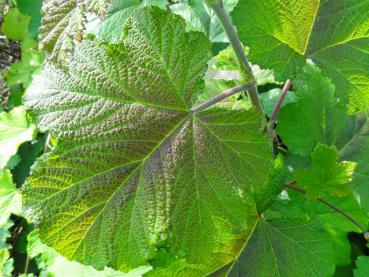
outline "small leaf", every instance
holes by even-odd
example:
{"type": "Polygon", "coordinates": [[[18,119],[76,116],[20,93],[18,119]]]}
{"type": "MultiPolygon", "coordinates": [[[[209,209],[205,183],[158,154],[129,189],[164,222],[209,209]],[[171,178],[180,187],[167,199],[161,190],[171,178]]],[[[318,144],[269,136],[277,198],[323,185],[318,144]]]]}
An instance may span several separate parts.
{"type": "Polygon", "coordinates": [[[356,165],[354,162],[337,162],[338,158],[338,152],[336,148],[321,144],[318,144],[311,156],[312,167],[309,169],[297,169],[294,173],[295,178],[307,191],[307,196],[311,198],[316,198],[322,196],[324,192],[336,197],[342,197],[348,195],[351,191],[348,185],[351,181],[356,165]]]}
{"type": "Polygon", "coordinates": [[[368,276],[369,268],[369,257],[367,256],[359,256],[356,261],[356,267],[353,272],[354,273],[354,277],[366,277],[368,276]]]}
{"type": "Polygon", "coordinates": [[[0,142],[1,146],[0,151],[0,170],[5,167],[8,161],[12,155],[16,154],[19,145],[24,142],[28,141],[33,140],[36,134],[36,128],[34,124],[30,122],[26,115],[25,110],[21,107],[16,107],[8,113],[4,112],[0,113],[0,142]]]}
{"type": "Polygon", "coordinates": [[[13,8],[9,10],[4,19],[4,23],[2,24],[1,29],[4,35],[10,39],[15,40],[22,40],[28,37],[28,26],[31,19],[31,18],[32,17],[21,14],[17,8],[13,8]]]}

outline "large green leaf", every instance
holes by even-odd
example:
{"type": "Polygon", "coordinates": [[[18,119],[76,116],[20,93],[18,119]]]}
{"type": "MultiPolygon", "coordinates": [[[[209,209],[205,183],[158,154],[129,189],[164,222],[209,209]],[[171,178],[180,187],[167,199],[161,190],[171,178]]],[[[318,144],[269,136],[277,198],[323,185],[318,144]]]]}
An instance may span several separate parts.
{"type": "Polygon", "coordinates": [[[369,61],[368,49],[369,37],[369,0],[298,0],[294,1],[286,0],[277,1],[271,0],[256,1],[240,0],[233,13],[233,18],[244,44],[251,47],[250,57],[252,61],[257,63],[264,67],[273,68],[278,77],[284,79],[293,77],[299,68],[304,65],[306,58],[311,58],[328,73],[336,85],[338,94],[345,99],[350,98],[349,111],[362,110],[369,104],[369,73],[367,69],[369,61]]]}
{"type": "Polygon", "coordinates": [[[299,277],[312,276],[331,276],[335,268],[334,253],[332,241],[328,234],[323,230],[321,222],[315,218],[311,219],[303,218],[282,218],[278,217],[269,219],[261,219],[256,227],[252,236],[245,247],[236,259],[226,267],[220,271],[220,276],[235,276],[239,277],[244,276],[256,277],[283,276],[299,277]]]}
{"type": "Polygon", "coordinates": [[[115,269],[126,270],[145,264],[154,259],[159,249],[163,249],[197,267],[197,274],[201,275],[230,261],[248,238],[257,219],[254,199],[268,184],[269,174],[273,166],[270,139],[263,133],[264,117],[254,109],[228,109],[218,105],[195,116],[189,111],[203,88],[203,78],[210,55],[210,42],[200,33],[185,33],[185,22],[179,17],[158,8],[148,8],[135,11],[125,24],[123,41],[117,46],[94,40],[85,40],[76,49],[66,72],[48,64],[26,92],[25,103],[38,117],[41,130],[50,130],[58,139],[58,144],[52,152],[42,157],[33,168],[32,174],[24,186],[24,194],[27,213],[40,228],[40,238],[68,258],[92,265],[100,269],[107,265],[115,269]]]}
{"type": "Polygon", "coordinates": [[[0,169],[4,168],[12,155],[16,154],[19,145],[24,142],[32,140],[35,136],[36,128],[34,124],[28,120],[25,110],[21,107],[16,107],[8,113],[4,112],[0,113],[0,169]]]}
{"type": "Polygon", "coordinates": [[[331,81],[323,75],[319,68],[308,62],[300,73],[298,79],[294,81],[294,85],[297,89],[296,93],[297,101],[289,104],[282,108],[278,116],[278,120],[277,131],[287,146],[290,153],[307,156],[312,152],[318,142],[329,145],[334,145],[341,131],[346,114],[345,110],[340,104],[335,96],[335,88],[331,81]]]}

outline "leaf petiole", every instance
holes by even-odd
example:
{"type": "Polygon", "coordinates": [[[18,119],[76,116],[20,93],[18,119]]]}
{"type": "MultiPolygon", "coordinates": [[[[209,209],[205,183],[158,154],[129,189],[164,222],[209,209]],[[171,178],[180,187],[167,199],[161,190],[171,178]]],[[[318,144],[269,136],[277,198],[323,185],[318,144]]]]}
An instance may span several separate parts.
{"type": "MultiPolygon", "coordinates": [[[[360,229],[363,233],[366,240],[369,241],[369,233],[364,226],[363,226],[353,218],[345,212],[337,207],[336,206],[320,197],[318,197],[317,200],[323,204],[334,210],[343,216],[351,222],[360,229]]],[[[285,185],[286,188],[291,189],[298,192],[305,194],[306,192],[305,190],[294,186],[294,184],[297,184],[297,181],[291,181],[285,185]]]]}
{"type": "Polygon", "coordinates": [[[207,101],[208,102],[203,103],[196,107],[191,109],[192,114],[196,114],[202,111],[219,102],[233,95],[242,91],[245,91],[251,88],[251,86],[247,86],[241,85],[227,90],[221,93],[207,101]]]}
{"type": "Polygon", "coordinates": [[[269,125],[273,128],[279,111],[288,92],[291,87],[292,83],[290,79],[288,79],[285,84],[274,108],[271,115],[269,122],[269,125]]]}

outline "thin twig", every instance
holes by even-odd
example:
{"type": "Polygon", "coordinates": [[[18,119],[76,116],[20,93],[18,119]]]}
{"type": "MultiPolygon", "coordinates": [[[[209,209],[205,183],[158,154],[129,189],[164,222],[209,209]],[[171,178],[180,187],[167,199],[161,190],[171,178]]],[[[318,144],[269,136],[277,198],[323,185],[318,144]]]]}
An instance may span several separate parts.
{"type": "Polygon", "coordinates": [[[233,95],[242,91],[246,91],[246,90],[250,89],[251,86],[246,86],[242,85],[227,90],[221,93],[207,101],[208,102],[203,103],[196,107],[190,110],[194,114],[196,114],[202,111],[219,102],[233,95]]]}
{"type": "Polygon", "coordinates": [[[290,79],[288,79],[285,84],[272,112],[269,122],[269,125],[273,128],[275,122],[279,111],[284,100],[288,92],[291,87],[292,83],[290,79]]]}
{"type": "MultiPolygon", "coordinates": [[[[317,200],[327,206],[334,210],[343,216],[351,222],[356,226],[363,232],[366,239],[369,240],[369,233],[364,226],[363,226],[353,218],[345,212],[337,207],[336,206],[320,197],[318,197],[317,200]]],[[[294,186],[292,186],[298,182],[296,181],[292,181],[285,185],[285,187],[304,194],[306,193],[306,190],[294,186]]]]}

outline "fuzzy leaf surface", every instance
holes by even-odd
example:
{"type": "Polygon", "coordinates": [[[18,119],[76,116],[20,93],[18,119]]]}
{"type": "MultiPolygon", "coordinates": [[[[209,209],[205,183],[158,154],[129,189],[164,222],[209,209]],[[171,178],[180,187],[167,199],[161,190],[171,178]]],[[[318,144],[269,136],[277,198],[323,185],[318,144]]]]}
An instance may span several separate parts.
{"type": "Polygon", "coordinates": [[[39,31],[40,35],[40,48],[50,54],[50,60],[63,62],[68,58],[69,54],[73,51],[75,43],[81,40],[82,38],[87,20],[85,12],[92,12],[102,16],[104,15],[108,6],[108,0],[52,0],[44,3],[42,7],[42,13],[43,15],[39,31]]]}
{"type": "Polygon", "coordinates": [[[306,58],[310,58],[322,68],[335,83],[338,95],[349,102],[349,112],[365,109],[369,102],[369,74],[367,68],[369,57],[367,45],[369,41],[369,0],[363,0],[299,0],[295,1],[283,0],[279,1],[269,0],[258,1],[240,0],[233,13],[234,22],[245,45],[251,47],[250,57],[252,61],[263,67],[268,67],[274,69],[278,78],[283,80],[293,77],[299,69],[304,65],[306,58]]]}
{"type": "Polygon", "coordinates": [[[28,90],[25,99],[26,104],[38,117],[40,130],[48,130],[59,140],[56,148],[38,161],[24,187],[25,205],[39,227],[42,241],[67,257],[100,269],[107,265],[115,269],[126,271],[145,264],[154,259],[159,249],[164,248],[198,268],[198,274],[203,275],[229,261],[248,237],[256,221],[256,207],[253,195],[266,186],[273,164],[269,138],[262,133],[263,117],[256,109],[228,109],[217,106],[194,116],[189,112],[204,85],[203,80],[210,51],[210,42],[200,33],[185,33],[185,23],[181,18],[158,8],[147,8],[135,11],[124,27],[124,37],[119,46],[86,39],[75,50],[67,72],[60,70],[53,65],[47,65],[28,90]]]}

